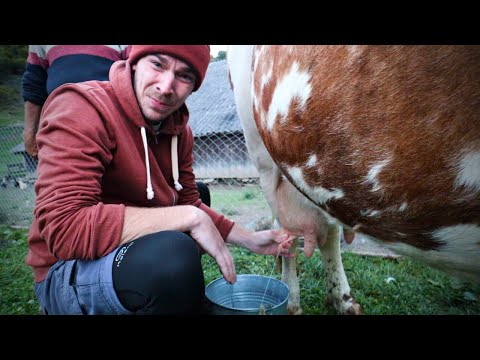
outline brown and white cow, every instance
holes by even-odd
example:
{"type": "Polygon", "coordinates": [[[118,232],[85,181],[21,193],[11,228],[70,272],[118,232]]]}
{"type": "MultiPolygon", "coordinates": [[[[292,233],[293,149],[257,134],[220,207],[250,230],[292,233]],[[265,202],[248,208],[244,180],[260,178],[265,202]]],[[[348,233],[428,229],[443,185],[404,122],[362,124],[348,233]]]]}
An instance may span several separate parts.
{"type": "MultiPolygon", "coordinates": [[[[342,313],[359,313],[358,305],[353,301],[341,262],[337,224],[377,241],[398,253],[412,257],[457,276],[480,283],[480,46],[230,46],[228,53],[229,73],[239,114],[252,160],[260,172],[262,188],[273,211],[284,228],[305,237],[305,255],[312,256],[315,238],[319,243],[326,272],[328,289],[337,310],[342,313]]],[[[288,299],[299,309],[297,283],[290,287],[296,298],[288,299]]]]}

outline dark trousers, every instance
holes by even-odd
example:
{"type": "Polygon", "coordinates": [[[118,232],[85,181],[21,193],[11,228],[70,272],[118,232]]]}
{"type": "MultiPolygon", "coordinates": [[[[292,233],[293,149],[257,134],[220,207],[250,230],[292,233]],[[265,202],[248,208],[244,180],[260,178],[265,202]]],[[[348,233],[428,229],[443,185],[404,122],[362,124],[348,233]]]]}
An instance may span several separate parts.
{"type": "Polygon", "coordinates": [[[204,280],[199,249],[195,241],[189,235],[176,231],[164,231],[144,236],[124,245],[118,249],[113,264],[113,285],[119,300],[124,307],[135,314],[197,314],[201,313],[204,296],[204,280]]]}

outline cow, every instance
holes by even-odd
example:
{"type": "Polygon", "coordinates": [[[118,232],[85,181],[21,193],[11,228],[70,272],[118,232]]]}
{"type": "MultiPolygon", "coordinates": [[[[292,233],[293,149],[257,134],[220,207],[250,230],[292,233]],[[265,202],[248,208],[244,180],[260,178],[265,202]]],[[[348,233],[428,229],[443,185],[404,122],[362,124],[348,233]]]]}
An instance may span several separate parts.
{"type": "MultiPolygon", "coordinates": [[[[315,46],[309,45],[287,46],[245,45],[229,47],[227,58],[230,80],[251,159],[259,172],[262,189],[275,217],[286,231],[305,238],[304,252],[310,258],[317,243],[322,255],[329,298],[339,313],[359,314],[362,310],[353,298],[341,262],[339,233],[343,227],[345,240],[351,241],[356,234],[360,234],[398,253],[418,260],[460,278],[480,283],[480,46],[315,46]]],[[[292,262],[283,267],[282,278],[290,285],[289,312],[300,313],[298,284],[292,262]]]]}

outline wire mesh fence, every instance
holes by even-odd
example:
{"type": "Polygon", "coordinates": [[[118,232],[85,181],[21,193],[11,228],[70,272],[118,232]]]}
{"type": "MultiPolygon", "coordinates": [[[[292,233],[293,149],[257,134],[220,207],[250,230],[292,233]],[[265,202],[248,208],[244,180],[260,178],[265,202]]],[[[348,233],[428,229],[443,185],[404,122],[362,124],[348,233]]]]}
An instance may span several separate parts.
{"type": "Polygon", "coordinates": [[[1,181],[0,192],[0,223],[12,225],[28,226],[32,218],[35,194],[33,185],[36,177],[35,168],[35,163],[23,150],[23,126],[15,124],[0,128],[0,177],[1,181]]]}
{"type": "MultiPolygon", "coordinates": [[[[209,187],[211,195],[211,207],[235,221],[250,228],[260,228],[269,216],[268,206],[263,196],[259,185],[258,174],[248,156],[242,131],[226,133],[209,134],[194,138],[194,171],[198,180],[202,181],[209,187]]],[[[26,152],[23,145],[23,124],[15,124],[7,126],[0,127],[0,224],[23,226],[29,226],[32,221],[35,195],[34,188],[36,177],[36,163],[26,152]]]]}

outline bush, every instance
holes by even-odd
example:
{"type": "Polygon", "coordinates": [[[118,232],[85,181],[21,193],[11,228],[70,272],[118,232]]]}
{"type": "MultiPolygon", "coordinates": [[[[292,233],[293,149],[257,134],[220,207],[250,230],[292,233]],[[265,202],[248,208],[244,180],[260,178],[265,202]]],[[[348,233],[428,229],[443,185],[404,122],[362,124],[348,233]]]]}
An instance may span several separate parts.
{"type": "Polygon", "coordinates": [[[0,85],[0,107],[9,104],[17,102],[20,97],[20,95],[18,89],[2,85],[0,85]]]}
{"type": "Polygon", "coordinates": [[[28,55],[28,45],[0,45],[0,73],[7,74],[15,74],[17,75],[23,73],[26,64],[26,60],[28,55]]]}
{"type": "Polygon", "coordinates": [[[26,58],[16,58],[10,59],[0,58],[0,71],[4,74],[11,74],[18,75],[22,74],[25,68],[26,62],[26,58]]]}

